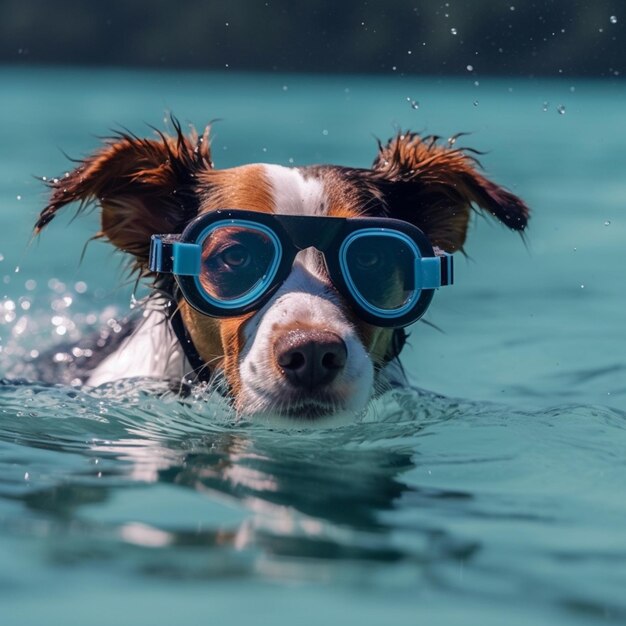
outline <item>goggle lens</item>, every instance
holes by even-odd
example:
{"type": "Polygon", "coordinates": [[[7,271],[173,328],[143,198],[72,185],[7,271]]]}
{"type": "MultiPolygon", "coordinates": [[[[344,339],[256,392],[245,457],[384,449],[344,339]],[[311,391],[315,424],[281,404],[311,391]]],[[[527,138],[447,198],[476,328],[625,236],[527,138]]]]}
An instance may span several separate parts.
{"type": "Polygon", "coordinates": [[[401,309],[414,299],[415,293],[415,267],[416,253],[410,244],[397,236],[380,233],[364,234],[354,237],[345,245],[343,253],[345,270],[348,275],[348,281],[358,299],[361,299],[376,310],[393,312],[401,309]]]}
{"type": "Polygon", "coordinates": [[[212,300],[233,304],[256,297],[272,279],[279,252],[276,241],[269,232],[254,226],[225,225],[217,227],[210,231],[202,243],[202,262],[199,280],[204,291],[212,300]]]}

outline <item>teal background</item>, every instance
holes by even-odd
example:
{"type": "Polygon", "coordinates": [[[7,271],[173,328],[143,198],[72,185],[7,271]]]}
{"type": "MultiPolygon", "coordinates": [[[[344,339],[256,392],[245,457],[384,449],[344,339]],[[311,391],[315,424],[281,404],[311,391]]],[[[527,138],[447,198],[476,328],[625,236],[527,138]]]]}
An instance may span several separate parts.
{"type": "Polygon", "coordinates": [[[7,624],[171,623],[185,615],[187,622],[360,623],[496,624],[621,622],[625,619],[626,535],[624,531],[625,289],[624,155],[626,91],[622,83],[579,80],[445,79],[40,69],[0,69],[0,277],[2,290],[0,376],[12,376],[31,354],[128,313],[131,290],[117,256],[104,243],[91,243],[79,263],[85,241],[98,229],[96,214],[71,221],[72,210],[51,224],[38,241],[30,242],[31,227],[46,198],[45,187],[32,176],[61,176],[72,166],[67,158],[88,155],[112,129],[124,127],[142,136],[167,127],[169,112],[199,127],[214,119],[213,156],[217,168],[258,161],[292,164],[331,163],[368,167],[376,153],[375,137],[384,140],[401,128],[442,135],[471,132],[461,143],[486,152],[481,158],[488,175],[524,198],[534,211],[525,242],[488,218],[475,217],[466,247],[467,259],[456,255],[456,286],[439,291],[426,317],[443,332],[421,323],[413,327],[403,361],[414,385],[437,394],[409,390],[379,400],[363,423],[319,432],[231,421],[216,401],[155,399],[138,383],[78,394],[67,388],[4,385],[0,399],[0,605],[7,624]]]}

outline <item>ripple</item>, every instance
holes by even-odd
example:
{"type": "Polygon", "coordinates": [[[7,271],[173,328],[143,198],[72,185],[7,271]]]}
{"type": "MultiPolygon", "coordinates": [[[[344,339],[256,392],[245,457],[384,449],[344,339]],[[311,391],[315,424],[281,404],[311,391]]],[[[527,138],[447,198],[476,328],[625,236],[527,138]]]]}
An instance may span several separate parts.
{"type": "MultiPolygon", "coordinates": [[[[516,597],[512,589],[522,586],[551,606],[564,606],[564,587],[558,580],[567,580],[567,567],[594,567],[599,558],[618,578],[626,546],[622,530],[626,504],[613,496],[624,486],[625,413],[604,407],[564,405],[528,412],[497,404],[470,402],[413,389],[397,390],[384,395],[354,424],[316,429],[236,418],[225,399],[201,390],[187,398],[179,398],[162,385],[138,378],[89,390],[5,381],[0,386],[0,528],[5,537],[29,542],[35,561],[57,568],[98,568],[105,564],[119,574],[174,582],[230,578],[288,581],[339,580],[405,588],[418,574],[434,590],[506,602],[516,597]],[[551,563],[545,578],[535,566],[537,559],[551,563]],[[471,583],[457,578],[459,569],[471,572],[471,583]],[[596,506],[603,507],[602,521],[593,513],[596,506]]],[[[589,606],[601,605],[599,591],[586,590],[589,606]]],[[[580,580],[572,580],[568,589],[581,589],[580,580]]]]}

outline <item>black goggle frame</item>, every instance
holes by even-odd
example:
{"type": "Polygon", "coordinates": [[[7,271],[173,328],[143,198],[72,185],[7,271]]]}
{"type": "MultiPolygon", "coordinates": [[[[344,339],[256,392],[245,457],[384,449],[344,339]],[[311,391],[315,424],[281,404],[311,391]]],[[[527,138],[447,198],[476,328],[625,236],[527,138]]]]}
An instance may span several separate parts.
{"type": "Polygon", "coordinates": [[[173,274],[186,300],[199,312],[212,317],[226,317],[242,315],[260,309],[272,296],[291,272],[296,255],[302,250],[313,247],[322,253],[329,276],[336,289],[342,294],[359,317],[370,324],[385,327],[403,327],[415,322],[425,313],[437,287],[453,284],[453,258],[447,253],[436,255],[428,238],[419,228],[407,222],[390,218],[365,217],[345,218],[340,217],[283,215],[236,209],[223,209],[200,215],[187,225],[182,234],[160,234],[151,236],[150,271],[173,274]],[[212,225],[219,222],[234,226],[249,223],[260,225],[274,234],[280,243],[281,250],[274,276],[258,296],[240,306],[221,305],[203,290],[198,279],[201,272],[201,251],[203,242],[212,225]],[[403,307],[398,315],[369,306],[355,291],[340,255],[341,246],[352,234],[365,230],[372,231],[412,241],[418,253],[422,270],[421,283],[408,311],[403,307]]]}

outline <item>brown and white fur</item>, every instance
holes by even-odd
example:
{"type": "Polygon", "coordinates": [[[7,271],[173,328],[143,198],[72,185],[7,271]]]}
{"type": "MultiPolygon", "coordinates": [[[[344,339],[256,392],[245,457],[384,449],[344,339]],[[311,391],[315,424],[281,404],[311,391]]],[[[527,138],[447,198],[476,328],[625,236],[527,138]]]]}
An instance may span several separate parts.
{"type": "MultiPolygon", "coordinates": [[[[175,123],[176,134],[145,139],[127,134],[117,135],[65,177],[52,185],[52,197],[36,223],[37,234],[69,202],[97,203],[101,209],[102,230],[97,234],[130,256],[138,273],[163,289],[163,283],[147,269],[151,234],[179,232],[197,215],[225,207],[284,214],[343,216],[387,216],[411,222],[425,232],[436,249],[448,252],[462,250],[472,209],[482,209],[515,231],[525,229],[529,211],[521,199],[485,178],[470,151],[413,133],[400,133],[380,148],[370,170],[327,165],[304,167],[252,164],[219,171],[212,163],[208,128],[200,138],[193,132],[187,137],[175,123]]],[[[332,414],[354,415],[363,411],[377,390],[406,382],[397,358],[405,338],[404,331],[374,327],[358,319],[332,286],[316,249],[301,251],[287,280],[260,311],[234,318],[216,319],[201,315],[181,299],[179,304],[185,328],[203,361],[225,382],[237,412],[249,415],[279,414],[295,417],[311,418],[332,414]],[[344,343],[345,357],[332,378],[311,386],[296,385],[279,363],[281,352],[330,343],[344,343]]],[[[86,376],[87,385],[97,385],[133,375],[179,380],[190,367],[158,305],[161,296],[156,291],[141,326],[86,376]]],[[[165,289],[175,291],[172,282],[165,289]]]]}

